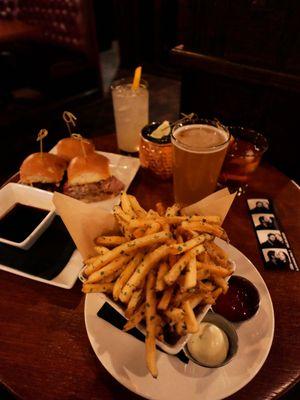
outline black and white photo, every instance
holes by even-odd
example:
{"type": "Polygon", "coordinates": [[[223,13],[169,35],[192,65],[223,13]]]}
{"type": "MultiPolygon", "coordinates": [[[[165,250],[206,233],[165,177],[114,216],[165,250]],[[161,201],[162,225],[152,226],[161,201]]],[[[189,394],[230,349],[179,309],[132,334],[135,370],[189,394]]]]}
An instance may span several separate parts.
{"type": "Polygon", "coordinates": [[[248,203],[251,213],[272,213],[269,200],[265,199],[248,199],[248,203]]]}
{"type": "Polygon", "coordinates": [[[263,231],[258,231],[257,233],[260,244],[262,248],[284,248],[286,247],[280,231],[276,230],[265,230],[263,231]]]}
{"type": "Polygon", "coordinates": [[[276,248],[272,249],[263,249],[263,252],[264,258],[266,262],[266,267],[271,268],[275,268],[282,269],[291,268],[291,262],[288,253],[286,249],[276,248]]]}
{"type": "Polygon", "coordinates": [[[277,222],[276,224],[275,216],[272,214],[253,214],[252,216],[256,231],[257,230],[274,229],[278,229],[277,222]]]}

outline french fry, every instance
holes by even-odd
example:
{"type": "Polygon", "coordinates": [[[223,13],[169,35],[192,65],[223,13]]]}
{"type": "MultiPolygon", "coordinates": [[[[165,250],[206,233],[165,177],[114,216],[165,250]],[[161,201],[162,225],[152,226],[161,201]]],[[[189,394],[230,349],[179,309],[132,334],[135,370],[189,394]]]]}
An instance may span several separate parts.
{"type": "Polygon", "coordinates": [[[95,243],[98,245],[102,246],[113,247],[118,246],[123,243],[127,242],[127,239],[123,236],[100,236],[95,239],[95,243]]]}
{"type": "Polygon", "coordinates": [[[82,288],[82,292],[85,293],[111,293],[113,288],[113,283],[103,283],[99,284],[95,283],[94,284],[84,283],[82,288]]]}
{"type": "Polygon", "coordinates": [[[150,271],[147,277],[146,288],[146,307],[145,311],[146,321],[146,337],[145,341],[146,349],[146,361],[148,369],[154,378],[157,378],[158,374],[156,362],[156,349],[155,345],[156,329],[156,303],[155,284],[156,280],[154,272],[150,271]]]}
{"type": "Polygon", "coordinates": [[[175,203],[173,206],[167,208],[165,215],[167,217],[172,217],[177,215],[180,210],[181,207],[179,206],[180,205],[175,203]]]}
{"type": "Polygon", "coordinates": [[[204,297],[202,293],[198,293],[198,294],[191,295],[188,299],[191,307],[193,309],[200,304],[203,299],[203,297],[204,297]]]}
{"type": "Polygon", "coordinates": [[[154,222],[149,226],[148,227],[145,233],[147,235],[159,232],[161,230],[161,226],[158,222],[154,222]]]}
{"type": "Polygon", "coordinates": [[[128,264],[121,274],[117,280],[114,285],[113,292],[113,297],[116,302],[118,299],[122,289],[137,267],[141,262],[143,257],[144,257],[144,252],[139,251],[128,264]]]}
{"type": "Polygon", "coordinates": [[[208,279],[210,275],[209,271],[204,269],[198,269],[197,272],[197,281],[202,281],[200,280],[208,279]]]}
{"type": "Polygon", "coordinates": [[[124,326],[122,330],[127,331],[135,327],[144,319],[145,315],[145,303],[143,303],[138,309],[131,317],[124,326]]]}
{"type": "Polygon", "coordinates": [[[174,288],[175,287],[171,286],[166,289],[165,289],[161,298],[158,304],[157,308],[160,310],[166,310],[168,307],[170,303],[174,289],[174,288]]]}
{"type": "Polygon", "coordinates": [[[144,236],[146,231],[146,227],[144,228],[136,228],[133,232],[133,234],[134,238],[138,238],[144,236]]]}
{"type": "Polygon", "coordinates": [[[156,285],[155,284],[156,291],[163,291],[166,285],[165,280],[164,282],[164,277],[168,271],[169,268],[167,263],[164,261],[160,263],[158,270],[157,276],[156,285]]]}
{"type": "Polygon", "coordinates": [[[197,285],[197,265],[196,256],[195,256],[191,258],[185,271],[184,279],[182,288],[184,292],[185,291],[194,287],[197,285]]]}
{"type": "Polygon", "coordinates": [[[102,255],[110,251],[107,247],[103,246],[94,246],[94,248],[98,255],[102,255]]]}
{"type": "Polygon", "coordinates": [[[119,225],[120,229],[122,233],[128,242],[134,238],[131,232],[128,228],[128,223],[121,218],[118,214],[115,214],[115,217],[119,225]]]}
{"type": "Polygon", "coordinates": [[[151,218],[141,218],[139,219],[135,219],[131,220],[128,224],[128,228],[131,230],[133,230],[139,228],[146,228],[155,223],[157,223],[155,219],[151,218]]]}
{"type": "Polygon", "coordinates": [[[144,247],[164,242],[168,240],[170,234],[166,232],[159,232],[132,240],[121,245],[113,249],[109,252],[103,255],[98,257],[93,263],[86,268],[84,272],[86,276],[88,276],[110,262],[115,258],[120,255],[126,252],[132,252],[144,247]]]}
{"type": "Polygon", "coordinates": [[[195,333],[198,331],[199,327],[199,325],[197,321],[189,300],[183,302],[182,307],[185,313],[184,320],[186,324],[188,334],[189,333],[195,333]]]}
{"type": "Polygon", "coordinates": [[[136,214],[139,218],[143,217],[147,214],[145,210],[141,207],[139,203],[135,197],[131,195],[128,195],[128,198],[130,202],[132,208],[135,212],[136,214]]]}
{"type": "Polygon", "coordinates": [[[113,208],[113,212],[115,216],[119,216],[121,220],[122,220],[127,223],[129,223],[131,219],[131,217],[125,213],[121,207],[120,206],[116,206],[113,208]]]}
{"type": "Polygon", "coordinates": [[[121,205],[121,207],[125,214],[129,216],[131,218],[135,218],[136,216],[136,214],[131,206],[130,200],[126,192],[124,191],[122,191],[120,199],[121,205]]]}
{"type": "Polygon", "coordinates": [[[165,276],[165,281],[168,285],[172,285],[177,279],[186,266],[189,262],[191,258],[204,251],[204,247],[202,245],[198,245],[191,250],[185,253],[184,254],[176,263],[165,276]]]}
{"type": "Polygon", "coordinates": [[[93,273],[88,277],[87,282],[88,283],[93,283],[98,282],[114,273],[118,270],[122,268],[125,264],[127,264],[134,254],[124,254],[119,256],[114,259],[108,264],[104,266],[101,270],[98,270],[93,273]]]}
{"type": "Polygon", "coordinates": [[[166,209],[164,205],[162,204],[164,203],[159,202],[157,203],[156,203],[155,207],[157,211],[160,216],[164,216],[164,215],[166,211],[166,209]]]}
{"type": "Polygon", "coordinates": [[[213,224],[219,225],[221,221],[219,216],[204,216],[206,217],[200,216],[191,216],[193,217],[185,216],[178,216],[174,215],[176,216],[165,216],[165,220],[170,224],[175,225],[180,224],[185,221],[192,222],[197,222],[213,224]]]}
{"type": "Polygon", "coordinates": [[[212,225],[207,223],[199,222],[195,222],[185,221],[183,222],[182,223],[182,227],[185,229],[196,231],[198,232],[211,234],[220,238],[227,239],[227,236],[224,230],[224,229],[217,225],[212,225]]]}
{"type": "Polygon", "coordinates": [[[200,269],[204,269],[208,271],[212,274],[222,277],[226,277],[230,275],[231,273],[231,271],[223,267],[209,263],[209,264],[198,262],[197,264],[197,268],[200,269]]]}
{"type": "Polygon", "coordinates": [[[175,308],[170,308],[168,309],[164,312],[167,317],[173,322],[171,323],[176,323],[183,319],[184,317],[184,313],[183,309],[174,307],[175,308]]]}
{"type": "MultiPolygon", "coordinates": [[[[147,254],[144,258],[140,265],[137,267],[135,271],[121,291],[119,298],[122,302],[127,303],[129,300],[134,290],[135,290],[139,287],[153,267],[163,258],[167,256],[169,251],[167,245],[162,245],[156,249],[152,252],[147,254]]],[[[159,234],[154,235],[160,235],[159,234]]]]}
{"type": "Polygon", "coordinates": [[[196,237],[185,242],[181,243],[178,244],[178,243],[170,245],[170,254],[181,254],[190,250],[200,244],[204,242],[207,238],[208,237],[204,234],[196,237]]]}
{"type": "Polygon", "coordinates": [[[223,293],[226,293],[228,289],[228,285],[224,278],[221,277],[214,274],[211,275],[212,280],[216,283],[216,285],[222,288],[223,293]]]}
{"type": "Polygon", "coordinates": [[[130,318],[134,313],[138,305],[141,301],[143,297],[144,289],[143,285],[141,288],[133,292],[132,296],[129,302],[128,303],[127,308],[125,311],[125,316],[128,318],[130,318]]]}

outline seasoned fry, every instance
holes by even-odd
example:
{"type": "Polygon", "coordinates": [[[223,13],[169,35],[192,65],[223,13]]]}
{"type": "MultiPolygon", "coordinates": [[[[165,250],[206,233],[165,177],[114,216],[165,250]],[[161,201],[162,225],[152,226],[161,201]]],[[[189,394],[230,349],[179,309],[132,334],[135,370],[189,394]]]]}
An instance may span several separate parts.
{"type": "Polygon", "coordinates": [[[224,229],[217,225],[212,225],[207,223],[201,222],[193,222],[185,221],[183,222],[182,223],[182,227],[185,229],[191,230],[203,233],[208,233],[220,238],[227,239],[227,236],[224,230],[224,229]]]}
{"type": "Polygon", "coordinates": [[[145,315],[145,303],[138,308],[138,309],[131,317],[124,326],[122,330],[127,331],[137,326],[143,319],[145,315]]]}
{"type": "Polygon", "coordinates": [[[134,238],[138,238],[144,236],[146,231],[146,227],[144,228],[136,228],[133,232],[133,234],[134,238]]]}
{"type": "Polygon", "coordinates": [[[221,277],[214,274],[211,275],[212,280],[216,283],[216,285],[222,288],[224,294],[225,293],[226,293],[228,289],[228,285],[226,281],[221,277]]]}
{"type": "Polygon", "coordinates": [[[174,289],[174,288],[175,287],[171,286],[164,291],[162,296],[158,304],[157,308],[160,310],[166,310],[168,307],[170,303],[171,299],[174,289]]]}
{"type": "Polygon", "coordinates": [[[225,277],[230,275],[231,273],[231,271],[223,267],[216,265],[212,264],[200,263],[198,261],[197,265],[198,269],[204,269],[208,271],[212,274],[214,274],[221,277],[225,277]]]}
{"type": "Polygon", "coordinates": [[[204,242],[207,238],[208,237],[204,234],[205,235],[200,235],[183,243],[178,243],[170,245],[170,254],[181,254],[190,250],[196,246],[204,242]]]}
{"type": "Polygon", "coordinates": [[[126,265],[128,262],[133,256],[133,254],[123,254],[116,258],[108,264],[104,266],[101,270],[96,271],[89,276],[87,280],[87,283],[91,283],[98,282],[105,278],[109,276],[118,270],[122,268],[122,266],[126,265]]]}
{"type": "Polygon", "coordinates": [[[122,220],[127,223],[129,223],[131,219],[131,217],[125,213],[121,207],[119,206],[115,206],[113,209],[113,211],[115,215],[115,216],[119,216],[121,220],[122,220]]]}
{"type": "Polygon", "coordinates": [[[114,285],[113,292],[113,297],[115,301],[117,301],[121,292],[122,289],[137,267],[141,262],[143,257],[144,257],[144,252],[138,252],[134,257],[128,264],[117,280],[114,285]]]}
{"type": "Polygon", "coordinates": [[[184,320],[186,324],[187,332],[190,333],[195,333],[198,331],[199,327],[199,325],[197,321],[189,300],[183,302],[182,306],[185,313],[184,320]]]}
{"type": "Polygon", "coordinates": [[[167,208],[165,216],[167,217],[176,216],[180,210],[181,207],[180,207],[178,203],[177,205],[176,203],[172,206],[167,208]]]}
{"type": "Polygon", "coordinates": [[[95,241],[96,244],[101,246],[114,247],[126,242],[127,242],[127,239],[123,236],[100,236],[96,238],[95,241]]]}
{"type": "Polygon", "coordinates": [[[165,279],[165,281],[168,285],[172,285],[176,280],[189,262],[191,258],[204,251],[204,247],[202,245],[198,245],[191,250],[185,253],[184,254],[176,263],[166,275],[164,279],[165,279]]]}
{"type": "Polygon", "coordinates": [[[183,319],[184,317],[184,313],[183,309],[174,307],[175,308],[170,308],[165,311],[165,315],[173,322],[171,323],[176,323],[183,319]]]}
{"type": "Polygon", "coordinates": [[[125,315],[128,319],[129,318],[133,315],[138,305],[142,299],[143,298],[144,290],[144,284],[141,288],[133,292],[132,296],[129,302],[128,303],[127,310],[126,308],[125,315]]]}
{"type": "Polygon", "coordinates": [[[146,255],[141,263],[137,268],[122,290],[119,297],[122,302],[127,303],[129,300],[134,290],[135,290],[139,287],[153,267],[163,258],[167,256],[169,250],[167,245],[162,245],[156,249],[152,252],[146,255]]]}
{"type": "Polygon", "coordinates": [[[138,249],[158,243],[165,242],[169,237],[169,233],[165,232],[160,232],[153,234],[149,235],[139,238],[133,240],[125,243],[115,248],[102,256],[100,256],[94,261],[92,265],[90,265],[86,268],[84,272],[87,277],[92,273],[98,270],[118,256],[127,252],[132,252],[138,249]]]}
{"type": "Polygon", "coordinates": [[[155,233],[160,231],[161,229],[161,225],[157,222],[155,222],[149,226],[148,227],[145,234],[147,235],[155,233]]]}
{"type": "Polygon", "coordinates": [[[146,360],[147,366],[150,372],[155,379],[158,374],[156,362],[156,349],[155,345],[156,329],[156,303],[155,284],[156,280],[154,272],[150,271],[147,277],[146,288],[146,307],[145,311],[146,321],[146,337],[145,341],[146,349],[146,360]]]}
{"type": "Polygon", "coordinates": [[[135,197],[131,195],[128,195],[128,198],[130,202],[132,208],[135,212],[136,214],[139,218],[143,217],[147,214],[145,210],[141,207],[139,203],[135,197]]]}
{"type": "Polygon", "coordinates": [[[103,246],[94,246],[94,248],[98,255],[102,255],[110,251],[107,247],[103,246]]]}
{"type": "Polygon", "coordinates": [[[128,196],[126,192],[124,191],[122,191],[120,199],[121,203],[121,207],[125,214],[129,216],[131,218],[135,218],[136,216],[136,214],[131,206],[131,204],[128,196]]]}
{"type": "Polygon", "coordinates": [[[113,288],[113,283],[103,283],[99,284],[95,283],[94,284],[84,283],[82,288],[82,292],[85,293],[111,293],[113,288]]]}
{"type": "Polygon", "coordinates": [[[165,280],[164,282],[164,277],[168,271],[169,269],[167,262],[164,261],[160,263],[158,270],[157,276],[156,285],[155,284],[156,291],[163,291],[166,285],[165,280]]]}
{"type": "Polygon", "coordinates": [[[159,202],[157,203],[156,203],[155,207],[157,211],[160,216],[164,216],[164,215],[166,211],[166,209],[164,205],[162,204],[164,203],[159,202]]]}
{"type": "Polygon", "coordinates": [[[182,290],[185,291],[194,287],[197,285],[197,265],[196,256],[195,256],[191,258],[185,271],[185,273],[183,283],[182,290]]]}
{"type": "Polygon", "coordinates": [[[133,230],[137,228],[146,228],[153,224],[154,223],[156,223],[156,220],[152,218],[143,218],[139,219],[135,219],[131,220],[128,224],[128,228],[131,230],[133,230]]]}

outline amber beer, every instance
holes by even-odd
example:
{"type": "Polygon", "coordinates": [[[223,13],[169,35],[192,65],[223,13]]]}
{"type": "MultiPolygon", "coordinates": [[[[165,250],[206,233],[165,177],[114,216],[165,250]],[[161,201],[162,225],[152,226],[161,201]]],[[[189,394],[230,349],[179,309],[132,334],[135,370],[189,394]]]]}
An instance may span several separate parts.
{"type": "Polygon", "coordinates": [[[174,172],[174,189],[175,201],[181,204],[186,205],[191,204],[205,197],[210,194],[215,190],[219,174],[223,163],[230,138],[230,134],[222,128],[204,124],[195,124],[191,125],[187,125],[175,128],[172,134],[172,141],[174,149],[173,174],[174,172]]]}

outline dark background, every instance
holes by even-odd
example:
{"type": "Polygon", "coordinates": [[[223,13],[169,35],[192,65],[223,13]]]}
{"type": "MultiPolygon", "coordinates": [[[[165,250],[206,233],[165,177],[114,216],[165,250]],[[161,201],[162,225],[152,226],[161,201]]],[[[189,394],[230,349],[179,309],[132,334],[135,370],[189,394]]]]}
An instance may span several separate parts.
{"type": "Polygon", "coordinates": [[[265,134],[269,138],[270,148],[266,157],[291,178],[299,179],[297,139],[298,131],[298,113],[300,82],[299,75],[300,66],[299,37],[300,3],[296,0],[277,1],[273,0],[156,0],[151,1],[131,0],[98,1],[85,0],[0,0],[0,177],[1,181],[17,170],[20,163],[27,154],[37,149],[35,137],[40,128],[45,127],[51,131],[46,143],[49,149],[65,133],[60,114],[66,108],[79,112],[80,128],[87,137],[115,131],[108,83],[117,76],[131,74],[135,67],[141,63],[154,83],[153,94],[159,107],[163,104],[173,110],[174,102],[180,101],[180,110],[186,112],[195,111],[202,117],[216,117],[226,124],[251,127],[265,134]],[[5,37],[7,23],[21,22],[33,28],[34,32],[5,37]],[[172,90],[177,81],[181,93],[172,90]]]}

